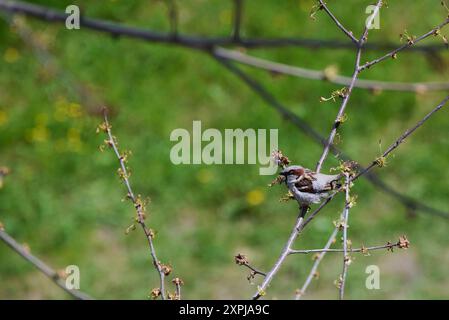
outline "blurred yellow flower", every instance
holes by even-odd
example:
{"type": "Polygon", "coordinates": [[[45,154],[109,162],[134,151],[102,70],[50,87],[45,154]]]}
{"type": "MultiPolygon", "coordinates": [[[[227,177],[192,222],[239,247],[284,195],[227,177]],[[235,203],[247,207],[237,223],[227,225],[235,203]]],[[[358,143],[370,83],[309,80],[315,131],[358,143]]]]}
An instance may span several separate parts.
{"type": "Polygon", "coordinates": [[[68,102],[66,98],[64,97],[58,97],[54,105],[55,106],[55,110],[53,116],[55,120],[61,122],[66,121],[67,117],[74,118],[78,118],[82,116],[83,114],[82,106],[80,104],[73,102],[68,102]]]}
{"type": "Polygon", "coordinates": [[[55,107],[63,107],[67,105],[67,99],[63,96],[58,96],[56,99],[55,103],[55,107]]]}
{"type": "Polygon", "coordinates": [[[50,134],[48,128],[43,125],[39,125],[31,129],[30,138],[31,141],[36,142],[43,142],[47,141],[50,134]]]}
{"type": "Polygon", "coordinates": [[[57,106],[53,116],[56,121],[61,122],[65,121],[66,119],[66,110],[64,106],[57,106]]]}
{"type": "Polygon", "coordinates": [[[7,48],[4,54],[4,58],[5,62],[10,63],[14,63],[20,58],[20,54],[18,50],[15,48],[7,48]]]}
{"type": "Polygon", "coordinates": [[[246,200],[248,204],[252,206],[256,206],[259,205],[265,201],[265,193],[259,189],[256,189],[251,191],[246,194],[246,200]]]}
{"type": "Polygon", "coordinates": [[[205,184],[209,183],[213,178],[213,175],[211,171],[207,169],[201,169],[197,174],[196,178],[200,183],[205,184]]]}
{"type": "Polygon", "coordinates": [[[67,137],[68,147],[71,151],[77,152],[81,151],[82,145],[80,131],[76,128],[70,128],[67,133],[67,137]]]}
{"type": "Polygon", "coordinates": [[[8,114],[4,111],[0,110],[0,126],[2,126],[7,123],[8,119],[8,114]]]}
{"type": "Polygon", "coordinates": [[[68,106],[68,112],[69,116],[73,118],[77,118],[81,116],[82,114],[82,109],[80,105],[76,103],[70,103],[68,106]]]}

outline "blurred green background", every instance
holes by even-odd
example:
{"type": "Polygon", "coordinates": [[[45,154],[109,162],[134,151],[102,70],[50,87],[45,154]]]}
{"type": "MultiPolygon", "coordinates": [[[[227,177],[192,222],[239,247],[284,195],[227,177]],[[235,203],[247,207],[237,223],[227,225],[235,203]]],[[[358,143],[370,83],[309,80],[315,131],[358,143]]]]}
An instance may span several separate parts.
{"type": "MultiPolygon", "coordinates": [[[[259,175],[257,165],[173,165],[170,161],[170,132],[177,128],[191,129],[193,120],[201,120],[204,128],[278,128],[280,148],[296,163],[314,168],[322,149],[269,107],[237,78],[204,53],[180,47],[112,37],[87,30],[69,31],[64,26],[25,18],[21,23],[32,32],[22,36],[4,20],[0,21],[0,166],[7,166],[11,171],[0,191],[0,219],[9,233],[57,270],[74,263],[81,268],[81,289],[98,299],[147,299],[151,289],[158,286],[158,277],[151,264],[146,241],[139,229],[125,236],[125,230],[132,222],[134,212],[131,204],[122,201],[126,193],[117,176],[117,163],[112,153],[98,151],[104,136],[95,134],[96,126],[102,121],[97,106],[104,101],[111,109],[113,128],[122,148],[133,151],[129,164],[132,170],[131,182],[136,193],[150,197],[148,224],[157,231],[155,242],[160,260],[173,266],[175,275],[184,279],[183,296],[187,299],[247,299],[255,292],[259,278],[252,285],[246,280],[247,270],[234,264],[233,256],[238,253],[246,254],[255,267],[268,271],[288,237],[297,214],[295,202],[279,203],[286,190],[284,186],[266,187],[273,177],[259,175]],[[29,43],[33,38],[42,50],[29,43]]],[[[401,204],[362,179],[352,189],[358,196],[357,204],[351,212],[349,234],[354,246],[384,244],[406,234],[411,242],[411,249],[392,252],[377,251],[366,257],[357,253],[348,274],[347,299],[384,299],[449,298],[449,236],[449,221],[424,213],[411,217],[401,204]],[[365,267],[378,264],[381,272],[381,290],[366,290],[365,267]]],[[[435,106],[446,93],[438,92],[424,94],[385,92],[377,94],[356,88],[347,109],[348,121],[342,126],[339,146],[360,163],[366,164],[379,155],[379,139],[384,148],[435,106]]],[[[444,109],[393,153],[386,168],[374,170],[390,185],[410,196],[442,210],[448,210],[449,184],[449,111],[444,109]]],[[[324,39],[346,39],[323,12],[318,12],[316,22],[308,17],[314,1],[288,0],[284,1],[246,0],[241,35],[255,37],[297,36],[324,39]]],[[[340,103],[320,103],[319,99],[342,87],[323,82],[272,75],[263,71],[242,67],[258,79],[282,102],[322,134],[327,135],[340,103]]],[[[169,30],[165,2],[152,0],[79,1],[43,0],[33,2],[61,9],[72,3],[80,5],[87,16],[163,31],[169,30]]],[[[369,41],[400,43],[399,36],[406,28],[410,34],[420,35],[442,21],[447,14],[437,1],[402,1],[393,1],[381,12],[381,28],[370,33],[369,41]]],[[[0,244],[0,299],[64,299],[68,296],[4,245],[0,244]]],[[[396,61],[389,60],[362,74],[361,78],[395,81],[446,81],[448,74],[449,55],[443,50],[437,54],[401,53],[396,61]]],[[[231,34],[233,1],[220,0],[178,0],[180,33],[213,36],[225,36],[231,34]]],[[[253,55],[308,68],[322,69],[334,64],[345,76],[352,73],[355,53],[351,50],[315,49],[287,47],[249,50],[253,55]]],[[[290,257],[269,288],[267,298],[290,299],[303,283],[313,262],[310,255],[290,257]]],[[[312,222],[296,243],[295,248],[319,248],[324,246],[342,209],[342,200],[340,196],[312,222]]],[[[334,283],[341,271],[341,254],[328,254],[321,265],[319,278],[313,281],[305,298],[335,299],[338,295],[334,283]]],[[[372,1],[329,1],[330,8],[355,34],[359,34],[366,18],[365,9],[372,1]]],[[[331,155],[324,166],[325,173],[339,162],[331,155]]],[[[363,54],[362,62],[379,56],[382,52],[369,51],[363,54]]],[[[431,37],[425,43],[441,43],[441,39],[431,37]]]]}

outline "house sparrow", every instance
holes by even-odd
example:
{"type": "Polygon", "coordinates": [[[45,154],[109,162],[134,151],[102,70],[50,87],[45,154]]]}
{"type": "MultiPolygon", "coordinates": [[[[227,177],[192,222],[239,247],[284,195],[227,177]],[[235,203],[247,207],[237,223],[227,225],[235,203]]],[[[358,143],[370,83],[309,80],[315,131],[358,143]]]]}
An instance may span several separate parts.
{"type": "Polygon", "coordinates": [[[341,187],[341,183],[339,181],[343,176],[343,174],[331,175],[313,172],[312,170],[297,165],[293,165],[284,168],[280,175],[284,177],[284,180],[289,190],[297,201],[304,206],[308,206],[311,204],[318,204],[324,199],[330,196],[330,191],[335,190],[341,187]]]}

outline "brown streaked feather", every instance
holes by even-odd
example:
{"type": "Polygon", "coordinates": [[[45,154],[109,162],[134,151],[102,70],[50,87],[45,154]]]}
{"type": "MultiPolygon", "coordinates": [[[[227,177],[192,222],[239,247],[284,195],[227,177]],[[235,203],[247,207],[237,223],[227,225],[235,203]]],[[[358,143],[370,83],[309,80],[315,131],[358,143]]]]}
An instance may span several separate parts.
{"type": "MultiPolygon", "coordinates": [[[[300,181],[295,184],[299,191],[303,192],[314,193],[321,193],[326,192],[337,189],[340,185],[337,180],[339,179],[330,181],[323,189],[318,191],[313,188],[313,181],[316,180],[315,176],[315,172],[312,171],[308,169],[304,170],[302,170],[304,173],[303,177],[300,181]]],[[[295,170],[295,171],[299,171],[300,170],[295,170]]]]}
{"type": "Polygon", "coordinates": [[[296,183],[295,185],[298,190],[302,192],[315,193],[315,191],[313,188],[312,182],[310,180],[306,179],[302,179],[302,180],[296,183]]]}

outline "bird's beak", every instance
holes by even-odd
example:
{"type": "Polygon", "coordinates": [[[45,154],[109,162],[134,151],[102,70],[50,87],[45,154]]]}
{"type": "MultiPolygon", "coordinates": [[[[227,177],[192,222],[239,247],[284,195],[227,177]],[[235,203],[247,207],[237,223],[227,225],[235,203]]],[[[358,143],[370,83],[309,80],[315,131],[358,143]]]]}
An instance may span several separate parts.
{"type": "Polygon", "coordinates": [[[287,173],[285,172],[281,172],[278,177],[281,181],[281,183],[287,183],[287,173]]]}

